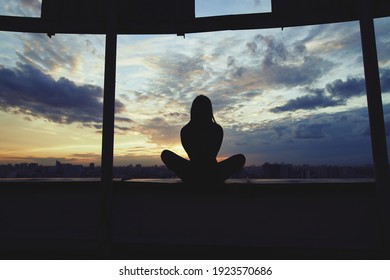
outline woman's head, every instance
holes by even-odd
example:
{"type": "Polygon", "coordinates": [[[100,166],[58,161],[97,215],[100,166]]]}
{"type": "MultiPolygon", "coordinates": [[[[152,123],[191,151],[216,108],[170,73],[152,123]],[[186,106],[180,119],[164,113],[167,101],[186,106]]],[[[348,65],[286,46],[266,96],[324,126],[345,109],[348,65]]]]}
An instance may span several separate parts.
{"type": "Polygon", "coordinates": [[[202,122],[208,122],[210,121],[215,122],[214,116],[213,115],[212,104],[210,99],[204,95],[198,95],[193,101],[191,108],[191,121],[202,122]]]}

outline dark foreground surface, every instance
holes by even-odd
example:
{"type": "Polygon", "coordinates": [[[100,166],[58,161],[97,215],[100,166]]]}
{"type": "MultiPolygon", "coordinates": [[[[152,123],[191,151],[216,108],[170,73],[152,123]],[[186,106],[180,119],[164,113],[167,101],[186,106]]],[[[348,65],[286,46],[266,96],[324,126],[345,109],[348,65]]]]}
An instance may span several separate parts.
{"type": "Polygon", "coordinates": [[[367,181],[293,181],[274,180],[254,182],[231,180],[222,186],[187,186],[175,180],[144,180],[116,181],[113,185],[112,205],[108,233],[112,242],[99,242],[99,237],[104,230],[99,221],[100,205],[100,181],[52,181],[18,182],[0,181],[0,259],[7,259],[390,259],[383,245],[379,205],[374,183],[367,181]]]}

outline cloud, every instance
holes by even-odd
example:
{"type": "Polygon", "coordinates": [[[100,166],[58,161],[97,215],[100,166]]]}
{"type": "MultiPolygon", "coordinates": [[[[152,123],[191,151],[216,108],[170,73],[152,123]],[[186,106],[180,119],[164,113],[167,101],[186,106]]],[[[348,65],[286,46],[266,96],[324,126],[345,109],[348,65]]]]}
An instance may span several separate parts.
{"type": "MultiPolygon", "coordinates": [[[[386,120],[388,121],[385,121],[385,130],[386,136],[390,136],[390,120],[386,120]]],[[[390,148],[388,145],[388,150],[390,150],[390,148]]]]}
{"type": "MultiPolygon", "coordinates": [[[[18,63],[15,69],[0,68],[0,110],[8,112],[12,112],[36,118],[44,119],[53,122],[63,124],[79,123],[86,126],[97,125],[101,125],[102,121],[102,88],[98,86],[87,84],[79,85],[63,77],[57,80],[53,79],[50,75],[47,75],[31,65],[18,63]]],[[[116,111],[124,111],[124,105],[118,100],[116,103],[116,111]]]]}
{"type": "MultiPolygon", "coordinates": [[[[383,106],[384,118],[386,134],[388,136],[390,136],[390,104],[386,104],[383,106]]],[[[390,140],[388,139],[387,141],[389,153],[390,153],[390,140]]]]}
{"type": "Polygon", "coordinates": [[[382,69],[380,73],[381,73],[381,89],[383,93],[390,93],[390,70],[389,68],[385,68],[383,69],[382,69]]]}
{"type": "Polygon", "coordinates": [[[299,139],[311,139],[324,138],[325,136],[323,129],[330,125],[327,123],[323,123],[317,124],[319,123],[309,124],[304,124],[302,123],[297,126],[295,133],[296,138],[299,139]]]}
{"type": "Polygon", "coordinates": [[[206,58],[201,54],[196,54],[193,56],[177,53],[168,52],[161,58],[155,61],[154,66],[158,71],[158,77],[152,81],[150,89],[160,96],[162,98],[166,98],[179,97],[184,98],[191,94],[198,93],[199,88],[201,88],[204,81],[209,79],[209,73],[205,68],[206,58]]]}
{"type": "Polygon", "coordinates": [[[345,22],[347,23],[326,24],[311,26],[306,28],[303,39],[297,42],[298,44],[302,44],[312,51],[319,52],[323,54],[331,55],[334,57],[340,57],[344,58],[358,55],[360,61],[357,63],[361,63],[361,42],[358,22],[345,22]]]}
{"type": "MultiPolygon", "coordinates": [[[[271,36],[263,36],[254,31],[252,37],[238,40],[234,37],[223,36],[218,38],[211,43],[200,36],[191,46],[194,50],[191,54],[184,49],[179,48],[174,52],[170,50],[151,55],[144,59],[149,69],[154,69],[143,83],[144,87],[128,91],[127,106],[129,112],[133,112],[131,117],[136,122],[132,129],[147,137],[151,143],[164,147],[180,143],[180,129],[189,119],[189,112],[191,104],[196,95],[203,94],[209,96],[213,103],[214,113],[220,123],[226,125],[226,132],[234,130],[230,136],[226,136],[229,141],[225,146],[226,151],[237,149],[237,143],[244,148],[246,141],[243,131],[235,125],[240,114],[245,114],[246,106],[255,102],[259,102],[260,97],[268,91],[296,87],[309,87],[329,71],[334,65],[329,61],[308,52],[303,44],[288,45],[283,41],[271,36]],[[202,47],[207,44],[209,48],[202,47]]],[[[322,93],[315,93],[313,89],[309,98],[300,100],[300,107],[304,103],[320,106],[333,106],[337,101],[322,93]]],[[[293,141],[292,132],[288,130],[284,131],[280,130],[280,141],[293,141]]],[[[259,125],[244,123],[247,127],[245,131],[259,125]]],[[[275,135],[275,130],[268,130],[269,135],[275,135]]],[[[280,111],[289,109],[285,108],[279,108],[280,111]]]]}
{"type": "Polygon", "coordinates": [[[62,41],[54,37],[50,39],[47,35],[38,33],[28,33],[24,34],[21,34],[20,37],[23,43],[23,51],[15,51],[21,63],[30,64],[44,72],[51,72],[56,70],[60,67],[72,71],[78,67],[79,61],[79,52],[74,50],[74,48],[81,47],[71,42],[66,43],[66,37],[62,37],[62,41]]]}
{"type": "Polygon", "coordinates": [[[286,135],[288,136],[291,132],[290,128],[288,126],[282,125],[277,125],[273,127],[273,128],[277,135],[277,139],[279,140],[283,139],[286,135]]]}
{"type": "Polygon", "coordinates": [[[308,53],[304,45],[287,46],[281,41],[272,36],[267,36],[257,35],[253,40],[263,47],[257,50],[257,55],[263,58],[261,59],[259,78],[264,80],[264,84],[273,87],[284,87],[307,86],[313,83],[319,78],[330,70],[334,65],[333,63],[318,56],[308,53]]]}
{"type": "MultiPolygon", "coordinates": [[[[220,154],[227,156],[238,153],[243,153],[247,158],[247,164],[262,164],[266,162],[284,162],[296,164],[302,164],[306,163],[313,164],[368,164],[372,162],[371,146],[369,134],[362,133],[369,127],[367,107],[334,113],[322,114],[315,113],[297,118],[287,117],[272,121],[238,125],[233,128],[225,128],[225,137],[220,154]],[[245,144],[238,146],[234,144],[238,142],[245,144]]],[[[390,112],[390,105],[385,105],[385,112],[390,112]]]]}
{"type": "MultiPolygon", "coordinates": [[[[177,52],[167,51],[146,57],[148,65],[156,74],[144,82],[144,87],[131,92],[129,96],[131,103],[128,111],[143,115],[137,120],[137,131],[148,137],[154,144],[163,146],[179,142],[179,131],[189,117],[188,113],[193,98],[200,93],[208,95],[212,101],[214,112],[217,116],[217,121],[224,125],[225,137],[221,154],[226,155],[241,152],[256,154],[259,160],[266,155],[271,163],[275,159],[285,157],[285,161],[292,159],[297,162],[305,151],[305,143],[310,142],[311,150],[315,146],[321,149],[315,153],[327,155],[318,143],[332,143],[331,139],[339,137],[337,133],[349,131],[343,135],[344,143],[354,140],[352,135],[358,135],[364,126],[359,123],[352,123],[352,117],[345,120],[351,127],[335,126],[330,115],[316,120],[303,117],[300,121],[287,118],[267,125],[260,121],[251,123],[249,117],[237,122],[237,118],[246,113],[255,116],[267,105],[265,104],[246,112],[247,105],[256,102],[269,102],[267,94],[272,95],[273,91],[282,90],[302,91],[303,95],[271,110],[275,112],[287,112],[301,109],[306,110],[345,105],[348,99],[361,94],[352,95],[353,85],[361,86],[362,82],[359,77],[351,77],[332,83],[327,87],[318,83],[338,66],[320,52],[309,49],[305,42],[284,40],[271,36],[259,35],[253,31],[251,37],[243,39],[225,36],[217,38],[211,42],[200,37],[192,41],[191,48],[196,51],[191,54],[185,49],[178,48],[177,52]]],[[[361,134],[358,140],[366,143],[361,134]]],[[[327,152],[339,158],[337,153],[327,152]]],[[[349,145],[340,145],[344,148],[349,145]]]]}
{"type": "Polygon", "coordinates": [[[265,36],[258,34],[253,36],[248,40],[229,47],[223,52],[215,52],[214,59],[225,60],[227,64],[225,68],[218,67],[210,68],[214,70],[210,74],[211,79],[210,82],[204,83],[206,92],[211,91],[216,100],[223,100],[223,104],[231,106],[247,103],[266,92],[273,90],[307,86],[314,84],[319,79],[330,71],[334,65],[333,63],[316,55],[310,54],[306,49],[304,45],[286,45],[283,41],[278,39],[273,36],[265,36]],[[251,97],[247,99],[243,103],[243,97],[251,97]],[[244,95],[249,92],[253,93],[248,96],[244,95]]]}
{"type": "MultiPolygon", "coordinates": [[[[270,112],[276,113],[300,110],[314,110],[319,108],[323,108],[344,105],[351,98],[366,95],[365,78],[357,77],[348,77],[344,80],[338,79],[326,85],[324,89],[314,89],[307,87],[304,90],[309,92],[309,94],[289,100],[286,104],[272,108],[270,112]]],[[[385,93],[390,91],[390,69],[385,68],[380,71],[382,92],[385,93]]]]}
{"type": "Polygon", "coordinates": [[[352,97],[359,96],[361,96],[365,94],[365,83],[364,78],[349,77],[344,81],[338,79],[333,82],[326,85],[326,88],[329,93],[333,96],[339,99],[344,101],[352,97]]]}
{"type": "MultiPolygon", "coordinates": [[[[115,102],[115,113],[121,113],[126,111],[126,107],[124,103],[118,99],[116,99],[115,102]]],[[[118,121],[131,121],[131,120],[124,117],[119,117],[115,119],[118,121]]]]}
{"type": "Polygon", "coordinates": [[[326,85],[324,89],[305,87],[303,91],[309,92],[309,94],[289,100],[286,104],[279,106],[270,109],[270,112],[277,113],[289,111],[304,110],[314,110],[319,108],[323,108],[336,106],[345,105],[348,100],[353,97],[361,96],[365,94],[365,83],[364,78],[356,77],[348,77],[345,81],[338,79],[326,85]]]}
{"type": "MultiPolygon", "coordinates": [[[[270,91],[281,89],[289,89],[295,87],[309,87],[326,74],[334,67],[333,63],[307,51],[304,44],[288,44],[284,41],[273,36],[264,36],[255,31],[251,35],[240,38],[228,35],[211,37],[209,36],[193,35],[190,50],[179,45],[175,51],[169,50],[156,51],[145,58],[145,63],[151,70],[143,83],[143,87],[128,92],[129,100],[127,104],[129,112],[134,112],[132,118],[141,124],[145,117],[151,119],[158,113],[168,124],[179,125],[189,118],[183,114],[189,112],[192,100],[199,94],[204,94],[210,97],[213,103],[214,113],[230,123],[238,120],[233,120],[231,112],[244,111],[246,105],[252,102],[259,102],[259,97],[270,91]],[[181,113],[179,117],[172,116],[173,112],[181,113]],[[145,108],[156,108],[151,111],[145,108]]],[[[325,95],[313,95],[317,100],[307,100],[313,102],[328,102],[330,106],[338,102],[330,99],[326,100],[325,95]]],[[[156,50],[160,45],[156,45],[156,50]]]]}
{"type": "MultiPolygon", "coordinates": [[[[115,112],[118,113],[125,111],[125,106],[121,101],[117,100],[115,101],[116,107],[115,112]],[[121,105],[118,105],[119,104],[121,105]]],[[[123,122],[132,123],[134,122],[130,119],[125,117],[120,117],[116,115],[115,118],[115,122],[123,122]]]]}
{"type": "Polygon", "coordinates": [[[180,130],[183,124],[177,125],[167,122],[165,118],[160,117],[156,117],[148,120],[138,127],[138,131],[142,133],[147,136],[152,143],[157,143],[160,145],[170,145],[173,143],[177,143],[180,139],[180,130]]]}
{"type": "MultiPolygon", "coordinates": [[[[134,92],[135,104],[157,104],[162,108],[174,108],[182,111],[187,109],[197,94],[207,94],[213,101],[215,112],[219,112],[227,107],[233,108],[249,102],[261,95],[267,90],[296,87],[309,86],[329,71],[333,67],[333,63],[320,57],[307,52],[304,45],[296,45],[288,46],[282,41],[277,39],[273,36],[265,36],[256,34],[249,40],[237,40],[237,38],[223,37],[214,44],[215,48],[210,52],[202,47],[202,39],[196,41],[196,50],[192,56],[185,53],[168,51],[158,56],[151,56],[147,61],[148,65],[154,69],[157,73],[154,77],[148,80],[146,89],[134,92]],[[218,50],[222,44],[225,50],[218,50]],[[221,65],[220,61],[225,61],[225,66],[221,65]],[[229,44],[232,40],[235,44],[229,44]]],[[[322,96],[316,96],[317,100],[322,96]]],[[[331,100],[327,102],[335,102],[331,100]]]]}
{"type": "Polygon", "coordinates": [[[67,159],[65,160],[84,160],[82,159],[90,160],[94,160],[98,163],[101,157],[101,155],[100,154],[92,153],[74,153],[70,155],[69,155],[67,159]]]}
{"type": "Polygon", "coordinates": [[[381,65],[390,65],[390,54],[388,50],[389,50],[390,46],[390,41],[388,35],[389,35],[388,31],[388,27],[390,22],[389,17],[385,17],[383,18],[379,18],[375,19],[375,27],[376,41],[378,56],[380,66],[381,65]]]}
{"type": "Polygon", "coordinates": [[[10,2],[7,6],[6,4],[6,9],[10,11],[12,16],[13,15],[24,16],[28,17],[30,16],[35,17],[39,17],[41,13],[41,1],[37,0],[19,0],[17,1],[8,1],[10,2]]]}
{"type": "Polygon", "coordinates": [[[257,44],[254,42],[248,42],[247,41],[246,46],[248,49],[252,54],[256,54],[257,48],[257,44]]]}
{"type": "Polygon", "coordinates": [[[324,90],[320,89],[314,89],[306,88],[306,91],[312,92],[310,94],[294,99],[289,100],[286,104],[272,108],[269,112],[277,113],[289,111],[304,110],[313,110],[319,108],[323,108],[341,105],[345,104],[343,100],[337,99],[331,96],[326,95],[324,90]]]}
{"type": "Polygon", "coordinates": [[[41,11],[41,1],[37,0],[20,0],[21,7],[28,9],[30,9],[36,11],[41,11]]]}

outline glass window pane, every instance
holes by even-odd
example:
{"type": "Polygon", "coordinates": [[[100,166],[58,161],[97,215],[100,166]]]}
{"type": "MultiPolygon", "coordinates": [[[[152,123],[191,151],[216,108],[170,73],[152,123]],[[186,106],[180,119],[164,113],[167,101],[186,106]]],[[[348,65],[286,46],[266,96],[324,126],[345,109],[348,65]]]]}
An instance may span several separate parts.
{"type": "Polygon", "coordinates": [[[196,17],[218,16],[223,15],[245,14],[262,13],[271,12],[271,0],[195,0],[195,13],[196,17]]]}
{"type": "Polygon", "coordinates": [[[389,157],[390,159],[390,51],[390,36],[387,30],[390,23],[390,17],[387,17],[378,19],[374,20],[375,25],[376,39],[378,54],[378,59],[380,75],[383,107],[384,113],[385,126],[387,139],[387,148],[389,157]]]}
{"type": "Polygon", "coordinates": [[[42,0],[0,0],[0,15],[9,16],[13,16],[34,17],[40,17],[41,15],[41,8],[42,0]]]}
{"type": "MultiPolygon", "coordinates": [[[[262,167],[265,162],[290,164],[301,167],[297,172],[291,171],[289,176],[322,177],[341,176],[348,177],[372,176],[372,162],[359,27],[357,22],[279,29],[216,32],[200,34],[187,34],[185,39],[174,36],[120,36],[118,44],[117,104],[114,164],[122,166],[141,164],[145,166],[162,165],[160,154],[163,149],[170,149],[186,158],[186,154],[181,145],[179,133],[181,128],[189,119],[189,112],[192,100],[199,94],[206,94],[212,100],[216,121],[224,127],[225,136],[219,155],[219,160],[242,152],[247,158],[247,167],[253,166],[262,167]],[[345,169],[351,167],[365,166],[361,169],[345,169]],[[326,171],[325,165],[337,171],[326,171]]],[[[254,176],[261,176],[261,168],[256,169],[254,176]]]]}
{"type": "Polygon", "coordinates": [[[92,170],[85,170],[78,165],[88,166],[100,166],[102,114],[102,97],[104,56],[104,36],[70,35],[56,35],[50,39],[46,34],[36,34],[1,32],[0,61],[0,124],[2,131],[0,138],[0,165],[14,164],[35,163],[28,168],[12,168],[6,172],[2,169],[1,177],[99,177],[99,172],[96,168],[92,170]]]}

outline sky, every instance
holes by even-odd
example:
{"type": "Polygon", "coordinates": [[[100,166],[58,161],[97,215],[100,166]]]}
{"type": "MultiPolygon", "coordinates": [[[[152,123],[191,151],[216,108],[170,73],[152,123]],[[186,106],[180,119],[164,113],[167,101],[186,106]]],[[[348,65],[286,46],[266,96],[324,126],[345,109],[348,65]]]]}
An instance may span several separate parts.
{"type": "MultiPolygon", "coordinates": [[[[224,138],[218,161],[240,152],[246,156],[248,165],[260,165],[266,162],[282,162],[296,164],[326,164],[353,165],[372,164],[372,159],[361,47],[358,22],[343,23],[274,29],[227,31],[191,34],[185,36],[167,35],[118,35],[116,91],[114,164],[122,166],[131,164],[162,165],[160,154],[163,149],[170,149],[186,157],[180,142],[180,128],[189,121],[189,112],[192,101],[199,94],[207,95],[212,100],[215,119],[224,128],[224,138]]],[[[0,31],[0,127],[0,164],[28,162],[52,165],[58,160],[64,163],[100,165],[101,152],[104,58],[105,36],[98,35],[57,34],[50,39],[46,34],[18,33],[0,31]]],[[[390,23],[389,17],[375,20],[387,142],[390,143],[390,35],[387,30],[390,23]]],[[[200,17],[213,15],[270,11],[270,1],[256,0],[196,1],[196,15],[200,17]]],[[[41,0],[0,0],[0,14],[5,15],[40,17],[41,0]]]]}

